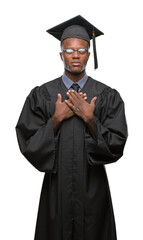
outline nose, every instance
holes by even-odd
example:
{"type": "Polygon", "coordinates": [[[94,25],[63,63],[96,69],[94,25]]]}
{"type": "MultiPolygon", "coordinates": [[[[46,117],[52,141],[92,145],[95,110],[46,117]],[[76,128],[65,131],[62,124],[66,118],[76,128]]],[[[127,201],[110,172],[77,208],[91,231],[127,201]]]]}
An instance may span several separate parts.
{"type": "Polygon", "coordinates": [[[73,58],[79,58],[79,54],[77,50],[75,50],[72,55],[73,58]]]}

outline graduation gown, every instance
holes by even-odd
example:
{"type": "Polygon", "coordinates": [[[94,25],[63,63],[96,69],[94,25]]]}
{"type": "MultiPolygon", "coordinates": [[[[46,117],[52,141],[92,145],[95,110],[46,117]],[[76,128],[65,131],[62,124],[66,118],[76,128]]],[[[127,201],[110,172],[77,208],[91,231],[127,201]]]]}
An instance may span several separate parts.
{"type": "Polygon", "coordinates": [[[60,77],[33,89],[27,97],[16,127],[17,137],[21,152],[32,165],[40,171],[45,172],[41,193],[34,240],[116,240],[116,229],[111,197],[108,181],[104,164],[115,162],[123,155],[123,151],[127,136],[127,128],[124,110],[124,103],[118,92],[104,84],[89,77],[82,90],[87,93],[87,102],[89,103],[94,96],[97,96],[96,105],[94,113],[95,117],[95,125],[97,141],[93,139],[87,127],[82,119],[75,115],[69,119],[63,121],[55,138],[52,123],[52,116],[55,110],[55,103],[57,99],[57,94],[61,93],[63,102],[67,98],[66,94],[67,90],[60,77]]]}

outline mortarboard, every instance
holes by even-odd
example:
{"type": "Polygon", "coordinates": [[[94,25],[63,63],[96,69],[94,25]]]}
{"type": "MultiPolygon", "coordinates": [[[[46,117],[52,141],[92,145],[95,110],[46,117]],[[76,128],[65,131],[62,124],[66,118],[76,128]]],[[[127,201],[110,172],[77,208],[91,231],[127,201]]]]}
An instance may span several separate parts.
{"type": "Polygon", "coordinates": [[[102,32],[90,23],[85,19],[81,16],[79,15],[66,21],[52,28],[47,30],[48,33],[52,35],[56,38],[62,42],[64,39],[73,37],[74,38],[80,38],[86,40],[89,44],[90,47],[90,39],[93,39],[93,45],[94,63],[94,67],[95,69],[98,68],[97,55],[96,51],[96,47],[95,38],[99,36],[105,34],[102,32]]]}

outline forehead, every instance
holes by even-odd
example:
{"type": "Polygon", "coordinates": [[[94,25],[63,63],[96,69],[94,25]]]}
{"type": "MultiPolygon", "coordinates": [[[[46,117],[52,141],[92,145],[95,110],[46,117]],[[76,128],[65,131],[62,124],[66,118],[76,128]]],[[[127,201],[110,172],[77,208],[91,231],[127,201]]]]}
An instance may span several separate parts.
{"type": "Polygon", "coordinates": [[[65,48],[87,48],[88,46],[88,42],[85,40],[77,38],[68,38],[64,40],[63,39],[62,46],[65,48]]]}

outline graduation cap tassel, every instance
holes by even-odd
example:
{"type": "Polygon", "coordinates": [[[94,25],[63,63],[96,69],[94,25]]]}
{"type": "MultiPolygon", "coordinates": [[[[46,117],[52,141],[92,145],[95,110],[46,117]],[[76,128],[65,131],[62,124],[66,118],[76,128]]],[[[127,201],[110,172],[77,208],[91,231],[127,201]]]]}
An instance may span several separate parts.
{"type": "Polygon", "coordinates": [[[94,61],[94,69],[97,69],[98,67],[98,63],[97,58],[96,47],[95,36],[95,32],[93,29],[93,47],[94,61]]]}

